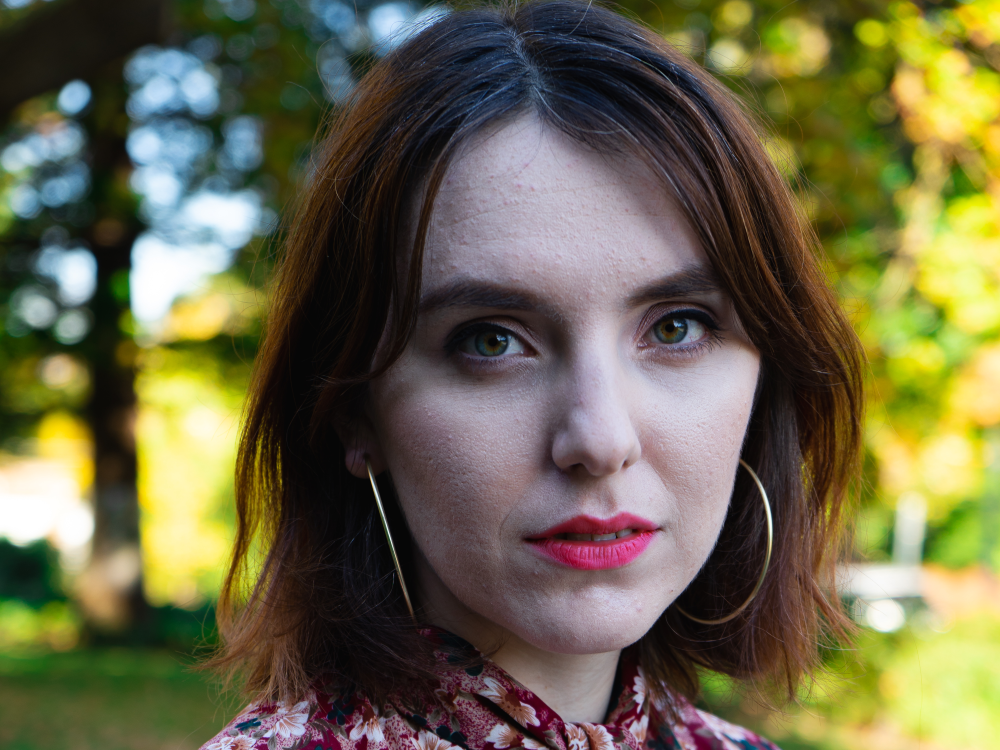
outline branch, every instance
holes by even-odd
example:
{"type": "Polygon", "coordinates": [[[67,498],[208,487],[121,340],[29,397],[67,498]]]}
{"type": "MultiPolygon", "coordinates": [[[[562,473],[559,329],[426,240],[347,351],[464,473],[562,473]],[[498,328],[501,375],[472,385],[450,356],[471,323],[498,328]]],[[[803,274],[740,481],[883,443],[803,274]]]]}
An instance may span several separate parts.
{"type": "Polygon", "coordinates": [[[5,122],[14,108],[26,100],[61,86],[70,80],[90,77],[105,65],[146,44],[163,40],[168,28],[168,3],[164,0],[64,0],[45,6],[0,30],[0,89],[0,123],[5,122]]]}

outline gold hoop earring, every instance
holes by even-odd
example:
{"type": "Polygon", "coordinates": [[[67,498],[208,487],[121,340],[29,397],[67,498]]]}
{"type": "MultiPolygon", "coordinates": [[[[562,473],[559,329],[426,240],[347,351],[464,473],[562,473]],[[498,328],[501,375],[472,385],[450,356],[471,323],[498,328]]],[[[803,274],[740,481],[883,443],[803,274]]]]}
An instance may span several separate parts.
{"type": "Polygon", "coordinates": [[[375,499],[378,511],[384,530],[389,547],[391,555],[406,604],[412,619],[416,622],[416,618],[409,594],[402,573],[401,568],[392,538],[388,523],[372,468],[369,459],[365,455],[365,462],[375,499]]]}
{"type": "Polygon", "coordinates": [[[747,600],[733,612],[727,616],[716,619],[701,619],[690,614],[678,605],[674,605],[677,611],[694,622],[707,625],[716,625],[725,623],[735,618],[747,608],[758,593],[763,583],[768,570],[772,551],[773,539],[773,527],[771,510],[767,494],[760,479],[754,471],[741,457],[738,462],[747,470],[757,487],[763,503],[766,518],[768,537],[764,566],[756,585],[747,600]]]}

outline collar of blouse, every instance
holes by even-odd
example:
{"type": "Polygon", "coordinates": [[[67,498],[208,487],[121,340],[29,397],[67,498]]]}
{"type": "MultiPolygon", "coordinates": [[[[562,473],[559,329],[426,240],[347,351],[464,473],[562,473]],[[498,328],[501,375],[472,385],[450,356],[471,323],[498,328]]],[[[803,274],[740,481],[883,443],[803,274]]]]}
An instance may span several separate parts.
{"type": "Polygon", "coordinates": [[[467,669],[455,669],[456,654],[478,654],[469,643],[443,630],[429,629],[421,632],[440,646],[435,652],[443,667],[433,702],[417,704],[400,699],[378,708],[357,692],[337,697],[320,689],[298,704],[264,703],[251,705],[201,750],[686,750],[737,750],[775,747],[753,734],[696,709],[679,697],[675,699],[676,722],[669,719],[669,713],[656,705],[647,692],[643,671],[626,650],[620,661],[607,716],[603,724],[564,722],[550,707],[489,659],[467,669]]]}

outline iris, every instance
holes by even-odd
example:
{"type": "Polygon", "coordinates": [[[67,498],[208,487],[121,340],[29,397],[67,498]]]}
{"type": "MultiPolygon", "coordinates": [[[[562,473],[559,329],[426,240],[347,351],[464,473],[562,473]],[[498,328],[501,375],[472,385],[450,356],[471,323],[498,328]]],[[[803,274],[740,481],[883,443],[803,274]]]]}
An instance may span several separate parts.
{"type": "Polygon", "coordinates": [[[655,324],[653,330],[655,336],[660,343],[671,344],[679,343],[684,340],[688,333],[689,326],[687,320],[683,318],[674,318],[668,317],[662,319],[655,324]]]}
{"type": "Polygon", "coordinates": [[[509,335],[498,331],[488,331],[477,334],[474,338],[473,344],[476,352],[485,357],[493,357],[501,355],[505,353],[509,347],[510,339],[509,335]]]}

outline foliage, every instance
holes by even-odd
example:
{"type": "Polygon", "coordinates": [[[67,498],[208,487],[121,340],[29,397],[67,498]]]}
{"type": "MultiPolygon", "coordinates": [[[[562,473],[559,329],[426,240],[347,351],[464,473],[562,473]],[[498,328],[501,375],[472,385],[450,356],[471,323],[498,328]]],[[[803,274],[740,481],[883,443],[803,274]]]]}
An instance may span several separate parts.
{"type": "Polygon", "coordinates": [[[143,369],[137,387],[142,403],[138,425],[142,527],[146,572],[146,593],[152,603],[160,605],[173,602],[189,606],[203,603],[218,591],[223,570],[220,563],[228,550],[233,522],[233,472],[237,423],[248,370],[243,362],[226,363],[222,358],[198,348],[156,347],[143,352],[143,369]]]}
{"type": "Polygon", "coordinates": [[[63,746],[88,750],[169,750],[198,747],[221,729],[235,710],[174,654],[165,651],[104,649],[58,654],[19,656],[0,656],[0,701],[6,721],[0,722],[0,746],[12,750],[46,750],[63,746]]]}
{"type": "MultiPolygon", "coordinates": [[[[46,94],[23,105],[0,138],[0,437],[7,452],[23,452],[40,433],[82,436],[98,348],[89,338],[99,294],[134,307],[114,321],[119,338],[111,354],[137,370],[139,463],[146,592],[155,604],[199,605],[214,595],[231,522],[228,507],[238,405],[259,336],[268,275],[290,207],[309,172],[314,133],[328,110],[336,108],[415,6],[306,0],[172,0],[176,31],[164,44],[138,50],[124,67],[89,82],[92,99],[74,110],[70,89],[46,94]],[[124,234],[136,235],[133,270],[101,277],[97,291],[73,286],[59,268],[85,265],[124,234]],[[154,292],[142,287],[138,266],[160,260],[160,287],[180,273],[187,295],[163,297],[144,314],[154,292]],[[94,161],[96,137],[109,131],[124,141],[130,161],[112,166],[94,161]],[[215,221],[228,211],[244,215],[243,229],[215,221]]],[[[827,266],[870,359],[865,475],[858,487],[858,556],[889,558],[893,509],[900,498],[916,493],[929,505],[928,560],[954,567],[1000,562],[1000,0],[914,3],[904,0],[781,2],[777,0],[623,0],[623,6],[722,77],[761,117],[767,142],[820,236],[827,266]]],[[[915,628],[895,635],[866,634],[854,660],[832,651],[827,662],[843,681],[828,680],[795,719],[786,745],[817,743],[832,721],[870,729],[882,722],[946,745],[985,746],[996,736],[997,683],[984,668],[1000,637],[986,619],[955,624],[949,634],[915,628]]],[[[844,735],[843,746],[878,746],[880,734],[844,735]]],[[[0,12],[0,27],[34,7],[20,2],[0,12]]],[[[73,452],[81,482],[91,481],[73,452]]]]}
{"type": "Polygon", "coordinates": [[[59,583],[59,573],[57,556],[49,544],[44,541],[37,541],[25,546],[17,546],[6,540],[0,538],[0,598],[15,598],[35,606],[62,598],[59,583]]]}
{"type": "Polygon", "coordinates": [[[787,750],[798,747],[834,748],[907,748],[928,741],[933,747],[990,750],[1000,748],[997,706],[1000,702],[1000,681],[993,666],[1000,641],[1000,618],[985,613],[961,620],[944,629],[925,612],[896,634],[866,631],[853,648],[830,653],[825,670],[797,705],[777,714],[764,711],[747,692],[716,676],[707,678],[704,706],[734,721],[755,728],[787,750]]]}

